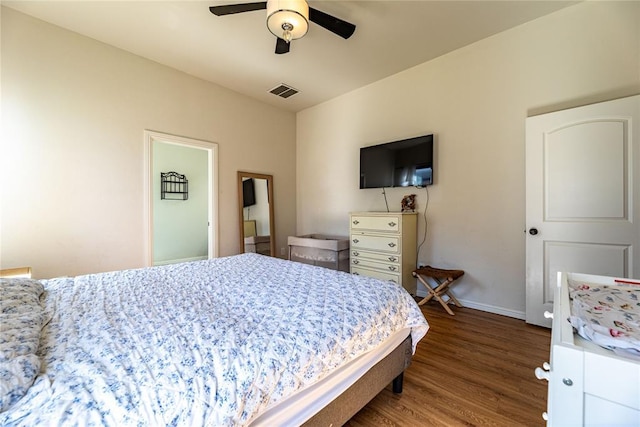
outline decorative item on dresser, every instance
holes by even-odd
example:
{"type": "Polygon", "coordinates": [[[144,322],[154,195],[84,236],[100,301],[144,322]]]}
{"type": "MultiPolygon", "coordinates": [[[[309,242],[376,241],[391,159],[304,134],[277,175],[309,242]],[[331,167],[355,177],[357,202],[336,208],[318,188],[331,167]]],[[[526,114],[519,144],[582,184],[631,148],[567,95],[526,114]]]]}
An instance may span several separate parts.
{"type": "Polygon", "coordinates": [[[393,282],[400,284],[412,295],[416,294],[416,281],[412,274],[416,267],[417,227],[417,214],[406,212],[351,212],[350,217],[350,229],[351,265],[350,272],[393,282]]]}
{"type": "Polygon", "coordinates": [[[415,212],[416,204],[416,195],[414,194],[410,194],[412,195],[405,195],[402,200],[401,203],[401,208],[402,212],[415,212]]]}
{"type": "Polygon", "coordinates": [[[535,370],[536,378],[548,381],[547,411],[542,415],[548,426],[640,426],[640,361],[636,326],[640,315],[640,308],[634,303],[638,300],[639,287],[626,280],[602,276],[560,272],[558,276],[558,283],[554,292],[553,313],[544,312],[545,317],[552,318],[552,329],[550,362],[535,370]],[[590,305],[589,298],[593,299],[596,305],[590,305]],[[633,303],[625,303],[628,298],[633,303]]]}

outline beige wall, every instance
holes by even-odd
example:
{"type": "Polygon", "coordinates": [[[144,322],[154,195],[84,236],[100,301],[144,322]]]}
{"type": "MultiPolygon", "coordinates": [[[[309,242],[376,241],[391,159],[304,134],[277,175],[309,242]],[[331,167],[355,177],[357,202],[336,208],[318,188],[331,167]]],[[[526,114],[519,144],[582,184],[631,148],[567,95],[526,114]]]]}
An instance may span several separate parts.
{"type": "MultiPolygon", "coordinates": [[[[419,254],[420,262],[446,268],[463,268],[467,273],[455,288],[456,293],[468,306],[523,318],[525,306],[525,120],[527,116],[632,94],[640,92],[640,2],[590,2],[579,4],[479,42],[299,113],[297,117],[297,233],[348,234],[348,211],[386,210],[381,190],[359,190],[359,147],[429,133],[436,134],[435,185],[428,188],[427,238],[419,254]]],[[[427,204],[427,192],[423,189],[387,189],[390,210],[399,210],[403,194],[417,193],[418,209],[422,212],[427,204]]],[[[422,241],[426,225],[421,217],[418,242],[422,241]]]]}
{"type": "Polygon", "coordinates": [[[295,115],[255,101],[231,91],[8,9],[2,7],[2,67],[1,71],[2,133],[0,160],[0,268],[32,265],[35,277],[48,277],[138,267],[145,265],[143,213],[143,157],[145,129],[219,143],[219,253],[224,256],[239,252],[236,170],[273,174],[278,247],[285,247],[287,236],[295,233],[295,115]]]}

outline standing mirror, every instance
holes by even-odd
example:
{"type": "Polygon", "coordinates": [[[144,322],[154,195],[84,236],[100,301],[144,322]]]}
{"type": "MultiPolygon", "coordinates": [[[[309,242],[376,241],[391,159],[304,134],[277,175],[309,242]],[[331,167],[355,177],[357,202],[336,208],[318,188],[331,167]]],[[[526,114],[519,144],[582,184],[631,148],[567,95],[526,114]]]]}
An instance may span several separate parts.
{"type": "Polygon", "coordinates": [[[265,255],[276,256],[275,245],[273,198],[273,176],[269,175],[238,171],[238,209],[239,213],[240,253],[250,252],[259,253],[265,255]]]}

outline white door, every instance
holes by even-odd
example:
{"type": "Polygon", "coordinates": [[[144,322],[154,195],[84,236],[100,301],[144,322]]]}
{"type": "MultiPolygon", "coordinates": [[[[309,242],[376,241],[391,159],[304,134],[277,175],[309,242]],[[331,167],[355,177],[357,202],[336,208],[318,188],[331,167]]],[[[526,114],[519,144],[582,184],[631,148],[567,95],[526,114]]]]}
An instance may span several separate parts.
{"type": "Polygon", "coordinates": [[[526,322],[551,327],[551,321],[543,316],[545,311],[552,311],[554,288],[558,271],[565,271],[619,277],[640,278],[640,95],[527,118],[526,126],[526,322]]]}

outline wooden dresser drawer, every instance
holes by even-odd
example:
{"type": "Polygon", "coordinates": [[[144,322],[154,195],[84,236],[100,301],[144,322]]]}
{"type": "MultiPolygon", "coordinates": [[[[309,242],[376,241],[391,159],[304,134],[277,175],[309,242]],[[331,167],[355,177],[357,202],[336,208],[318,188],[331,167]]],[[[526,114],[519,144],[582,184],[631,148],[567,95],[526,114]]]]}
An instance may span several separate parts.
{"type": "Polygon", "coordinates": [[[361,216],[353,215],[351,218],[351,230],[366,230],[380,232],[388,232],[399,233],[401,218],[396,215],[374,216],[361,216]]]}
{"type": "Polygon", "coordinates": [[[375,269],[371,269],[359,267],[351,266],[351,267],[351,273],[354,274],[361,275],[378,279],[392,282],[398,284],[400,283],[400,273],[387,272],[375,269]]]}
{"type": "Polygon", "coordinates": [[[401,264],[401,255],[397,254],[390,254],[375,252],[371,252],[359,250],[351,249],[351,259],[365,258],[367,259],[385,263],[392,263],[401,264]]]}
{"type": "Polygon", "coordinates": [[[392,253],[400,253],[400,238],[396,236],[373,235],[369,234],[352,234],[350,244],[352,249],[367,249],[375,251],[382,251],[392,253]]]}
{"type": "Polygon", "coordinates": [[[373,260],[364,258],[352,258],[351,261],[352,266],[370,268],[386,272],[396,273],[400,273],[400,265],[392,263],[382,263],[378,261],[373,260]]]}

